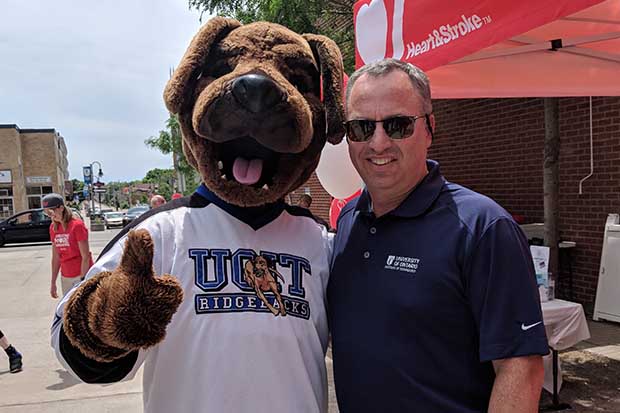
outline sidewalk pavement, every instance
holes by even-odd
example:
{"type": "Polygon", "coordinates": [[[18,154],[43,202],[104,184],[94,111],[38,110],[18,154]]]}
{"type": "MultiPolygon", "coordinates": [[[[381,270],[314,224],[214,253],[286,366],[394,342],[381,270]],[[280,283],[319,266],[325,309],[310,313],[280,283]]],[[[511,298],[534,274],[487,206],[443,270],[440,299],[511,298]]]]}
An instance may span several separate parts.
{"type": "Polygon", "coordinates": [[[584,350],[597,355],[606,357],[613,360],[620,361],[620,324],[603,321],[598,322],[589,320],[588,325],[590,332],[591,338],[579,343],[573,348],[579,350],[584,350]]]}
{"type": "MultiPolygon", "coordinates": [[[[95,413],[112,412],[142,412],[142,395],[141,374],[130,382],[107,385],[90,385],[78,382],[58,362],[50,345],[50,327],[57,301],[49,296],[51,244],[14,245],[0,248],[0,328],[10,341],[23,355],[23,371],[12,375],[8,370],[8,360],[3,351],[0,355],[0,413],[61,413],[66,413],[70,411],[95,413]]],[[[95,257],[118,230],[91,233],[91,249],[95,257]]]]}

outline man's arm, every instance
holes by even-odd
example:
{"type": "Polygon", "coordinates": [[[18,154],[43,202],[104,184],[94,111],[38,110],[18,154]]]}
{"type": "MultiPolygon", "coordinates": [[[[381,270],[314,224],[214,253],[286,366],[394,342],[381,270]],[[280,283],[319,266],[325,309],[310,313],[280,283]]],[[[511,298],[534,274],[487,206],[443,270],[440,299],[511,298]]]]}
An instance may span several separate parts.
{"type": "Polygon", "coordinates": [[[538,405],[541,393],[544,375],[544,369],[541,355],[536,355],[531,356],[517,357],[493,361],[496,376],[490,400],[488,412],[493,413],[533,413],[538,412],[538,405]]]}

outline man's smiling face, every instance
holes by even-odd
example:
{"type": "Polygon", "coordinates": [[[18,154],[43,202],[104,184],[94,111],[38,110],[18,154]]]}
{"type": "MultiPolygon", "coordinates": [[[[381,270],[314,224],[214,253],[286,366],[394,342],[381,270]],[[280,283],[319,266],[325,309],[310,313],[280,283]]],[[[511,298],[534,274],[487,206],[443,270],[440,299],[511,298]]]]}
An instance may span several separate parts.
{"type": "MultiPolygon", "coordinates": [[[[377,124],[373,136],[366,142],[349,142],[349,152],[352,162],[368,188],[372,198],[396,198],[408,193],[426,175],[426,163],[427,151],[431,144],[432,138],[423,117],[416,120],[414,133],[410,137],[394,141],[385,133],[382,124],[377,124]]],[[[347,104],[347,120],[362,119],[381,120],[397,116],[417,116],[424,115],[422,101],[407,74],[399,70],[394,70],[386,74],[376,77],[365,74],[360,77],[353,86],[347,104]]]]}

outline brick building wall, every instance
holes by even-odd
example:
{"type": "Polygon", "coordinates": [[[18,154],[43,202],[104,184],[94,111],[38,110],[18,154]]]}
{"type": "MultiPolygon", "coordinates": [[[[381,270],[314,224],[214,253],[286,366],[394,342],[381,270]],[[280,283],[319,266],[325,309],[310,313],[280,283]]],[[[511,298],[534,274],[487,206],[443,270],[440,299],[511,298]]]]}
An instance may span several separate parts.
{"type": "MultiPolygon", "coordinates": [[[[513,214],[523,215],[528,223],[543,222],[543,178],[544,112],[542,99],[472,99],[468,100],[441,100],[433,102],[437,121],[437,132],[429,156],[439,161],[443,172],[447,178],[491,197],[513,214]]],[[[593,121],[594,175],[583,183],[583,195],[578,195],[579,181],[590,173],[589,98],[560,98],[560,200],[559,221],[560,239],[574,241],[578,246],[572,250],[574,282],[574,299],[584,304],[590,312],[593,308],[598,279],[605,220],[608,213],[620,213],[620,97],[593,97],[593,121]]],[[[566,297],[568,293],[567,273],[564,269],[559,280],[559,294],[566,297]]]]}

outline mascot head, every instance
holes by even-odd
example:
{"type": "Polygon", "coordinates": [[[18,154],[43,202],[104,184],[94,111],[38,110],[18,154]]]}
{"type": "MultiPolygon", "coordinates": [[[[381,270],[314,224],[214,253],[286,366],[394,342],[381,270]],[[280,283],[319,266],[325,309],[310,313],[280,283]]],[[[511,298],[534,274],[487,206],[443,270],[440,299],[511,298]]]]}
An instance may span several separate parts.
{"type": "Polygon", "coordinates": [[[305,182],[318,164],[320,153],[326,142],[339,143],[344,135],[344,113],[342,101],[342,60],[338,47],[327,37],[311,34],[299,35],[280,25],[263,22],[242,25],[235,20],[218,17],[206,23],[194,38],[165,89],[164,97],[168,110],[178,116],[183,138],[183,148],[187,159],[199,173],[206,186],[225,201],[243,207],[259,206],[276,201],[305,182]]]}

